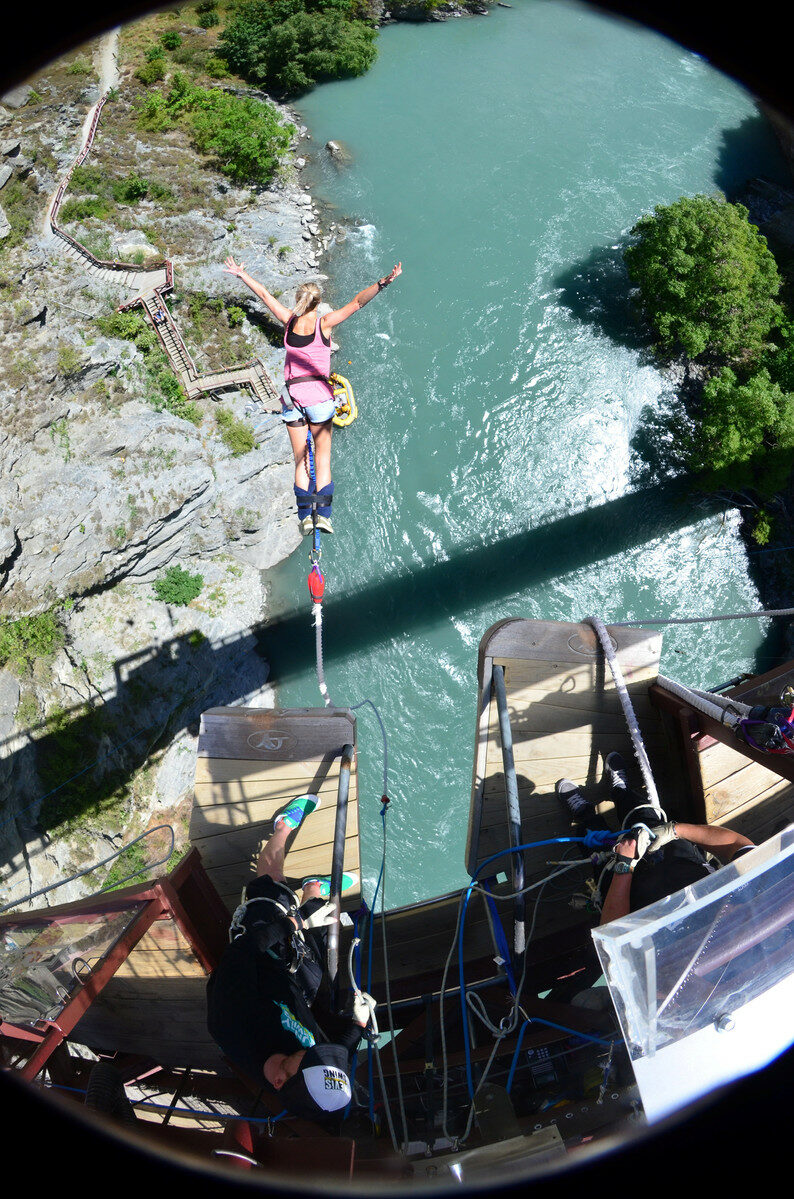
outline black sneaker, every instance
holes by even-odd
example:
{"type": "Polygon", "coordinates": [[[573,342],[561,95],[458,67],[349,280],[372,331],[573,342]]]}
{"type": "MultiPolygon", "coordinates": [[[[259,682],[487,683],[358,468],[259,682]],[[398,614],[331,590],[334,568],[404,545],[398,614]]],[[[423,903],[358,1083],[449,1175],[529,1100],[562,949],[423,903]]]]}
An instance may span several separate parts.
{"type": "Polygon", "coordinates": [[[626,790],[628,785],[627,780],[627,776],[624,759],[619,752],[613,751],[608,754],[605,760],[605,772],[607,776],[611,790],[620,789],[626,790]]]}
{"type": "Polygon", "coordinates": [[[579,820],[585,812],[592,809],[593,805],[584,798],[577,784],[568,779],[563,778],[555,784],[555,790],[558,797],[567,809],[572,818],[579,820]]]}

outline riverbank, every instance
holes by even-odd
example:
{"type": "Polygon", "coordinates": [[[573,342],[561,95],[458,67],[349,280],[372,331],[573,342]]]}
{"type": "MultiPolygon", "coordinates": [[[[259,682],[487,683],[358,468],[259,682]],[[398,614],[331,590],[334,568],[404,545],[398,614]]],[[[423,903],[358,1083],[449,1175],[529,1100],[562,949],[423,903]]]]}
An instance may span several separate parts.
{"type": "MultiPolygon", "coordinates": [[[[290,554],[300,542],[293,510],[291,453],[278,416],[265,415],[244,390],[173,404],[168,369],[143,328],[118,321],[113,311],[126,296],[63,254],[63,243],[48,235],[44,209],[80,145],[85,113],[106,85],[107,46],[100,41],[62,60],[7,98],[0,110],[0,132],[13,202],[13,232],[2,251],[3,321],[7,352],[2,368],[0,576],[8,658],[0,674],[0,895],[6,899],[47,885],[95,862],[154,824],[173,823],[178,856],[186,847],[199,712],[217,704],[274,705],[255,631],[266,613],[262,571],[290,554]],[[201,581],[200,594],[185,606],[162,601],[152,586],[174,565],[201,581]],[[53,647],[36,632],[46,618],[60,631],[53,647]],[[235,444],[224,437],[230,423],[247,434],[235,444]]],[[[321,215],[301,177],[310,134],[288,107],[278,110],[293,130],[290,148],[271,187],[256,189],[236,185],[197,158],[183,134],[141,134],[135,119],[134,59],[123,35],[119,89],[108,102],[83,174],[95,195],[76,185],[67,194],[66,229],[96,255],[140,264],[165,255],[173,262],[176,288],[169,300],[189,350],[205,369],[220,369],[256,357],[279,379],[283,360],[281,336],[265,307],[220,268],[230,252],[287,301],[305,278],[323,279],[319,257],[336,230],[321,215]],[[137,194],[125,203],[110,201],[97,217],[97,192],[114,196],[117,181],[137,180],[137,194]]],[[[55,903],[97,890],[106,872],[76,881],[52,894],[55,903]]],[[[250,89],[228,86],[234,93],[266,99],[250,89]]]]}

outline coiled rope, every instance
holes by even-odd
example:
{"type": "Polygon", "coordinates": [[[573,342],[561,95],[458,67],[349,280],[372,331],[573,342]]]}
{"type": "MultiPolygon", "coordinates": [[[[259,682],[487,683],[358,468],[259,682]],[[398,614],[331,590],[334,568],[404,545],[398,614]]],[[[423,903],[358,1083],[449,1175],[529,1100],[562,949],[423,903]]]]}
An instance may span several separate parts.
{"type": "MultiPolygon", "coordinates": [[[[598,847],[606,843],[606,835],[600,832],[582,837],[561,837],[508,848],[492,855],[481,863],[459,901],[456,925],[443,973],[439,997],[439,1019],[441,1035],[443,1072],[442,1128],[445,1138],[457,1144],[464,1142],[470,1133],[475,1111],[475,1095],[482,1087],[494,1061],[500,1042],[517,1029],[519,1013],[526,1018],[520,1037],[528,1023],[550,1024],[540,1018],[528,1017],[519,1004],[526,974],[529,953],[525,951],[522,975],[513,998],[509,1015],[502,1019],[498,1028],[489,1020],[479,997],[467,993],[463,968],[463,937],[466,912],[471,894],[476,890],[484,890],[477,882],[477,878],[490,863],[508,854],[554,844],[571,843],[582,843],[590,847],[598,847]],[[448,1129],[448,1077],[445,1027],[443,1015],[448,972],[456,948],[458,953],[459,982],[467,1084],[470,1101],[470,1107],[465,1130],[460,1137],[452,1137],[448,1129]],[[467,1010],[476,1014],[495,1038],[494,1048],[475,1089],[473,1081],[470,1045],[468,1031],[467,1010]]],[[[527,947],[531,943],[537,918],[540,898],[546,885],[560,875],[574,868],[591,865],[590,859],[584,858],[564,865],[544,878],[522,888],[521,894],[537,889],[539,893],[536,902],[531,925],[526,938],[527,947]]],[[[586,1036],[572,1029],[563,1029],[574,1036],[586,1036]]],[[[607,834],[611,841],[617,840],[621,833],[607,834]]],[[[608,1042],[586,1037],[604,1045],[608,1042]]],[[[515,895],[502,896],[508,900],[515,895]]]]}

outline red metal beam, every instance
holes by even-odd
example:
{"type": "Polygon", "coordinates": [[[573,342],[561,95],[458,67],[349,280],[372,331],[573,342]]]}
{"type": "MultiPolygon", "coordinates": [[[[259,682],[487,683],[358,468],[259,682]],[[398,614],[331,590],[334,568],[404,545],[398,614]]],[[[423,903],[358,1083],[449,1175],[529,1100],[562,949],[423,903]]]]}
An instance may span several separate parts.
{"type": "Polygon", "coordinates": [[[162,896],[157,894],[142,909],[132,924],[121,935],[101,962],[90,974],[72,997],[66,1003],[56,1022],[51,1022],[43,1042],[19,1072],[22,1077],[31,1082],[44,1066],[50,1054],[71,1032],[94,999],[115,974],[119,967],[155,921],[167,910],[162,896]]]}

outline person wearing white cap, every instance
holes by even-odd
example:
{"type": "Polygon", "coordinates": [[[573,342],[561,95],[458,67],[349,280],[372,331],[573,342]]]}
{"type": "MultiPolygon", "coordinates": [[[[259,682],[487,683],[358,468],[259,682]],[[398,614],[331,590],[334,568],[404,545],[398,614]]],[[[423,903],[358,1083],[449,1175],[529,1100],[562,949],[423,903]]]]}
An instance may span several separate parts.
{"type": "MultiPolygon", "coordinates": [[[[228,1058],[254,1081],[279,1092],[287,1109],[313,1119],[330,1119],[350,1102],[349,1064],[376,1003],[368,996],[356,997],[351,1014],[344,1016],[322,1009],[318,994],[322,980],[327,926],[334,920],[334,906],[328,900],[330,881],[326,876],[303,880],[301,900],[285,882],[284,867],[287,838],[321,802],[316,794],[297,797],[274,821],[274,831],[259,856],[256,879],[246,887],[244,900],[232,916],[230,943],[208,982],[208,1030],[228,1058]]],[[[358,881],[353,875],[344,875],[343,891],[358,881]]]]}

